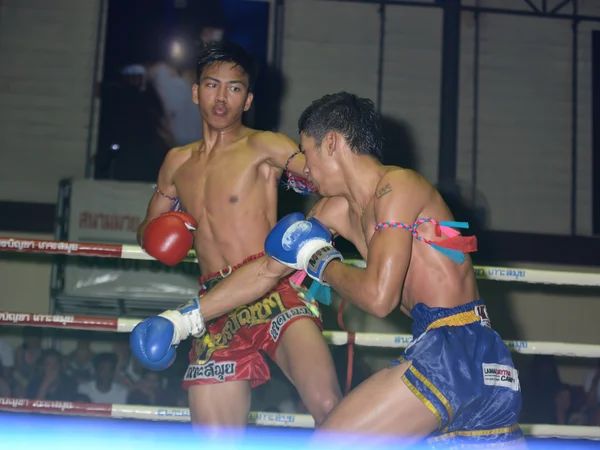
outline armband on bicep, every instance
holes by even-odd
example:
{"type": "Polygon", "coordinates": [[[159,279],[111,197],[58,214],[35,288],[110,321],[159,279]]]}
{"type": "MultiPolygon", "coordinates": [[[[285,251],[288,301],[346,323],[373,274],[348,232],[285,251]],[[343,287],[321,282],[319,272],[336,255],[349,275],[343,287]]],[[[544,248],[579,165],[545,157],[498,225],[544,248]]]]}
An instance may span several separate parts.
{"type": "Polygon", "coordinates": [[[464,229],[468,229],[470,225],[466,222],[448,221],[438,221],[432,218],[420,218],[412,225],[400,222],[381,222],[376,225],[375,231],[387,228],[398,228],[410,231],[414,238],[430,246],[455,262],[461,264],[466,258],[465,254],[477,251],[477,240],[475,236],[462,236],[453,228],[464,229]],[[446,237],[446,239],[433,241],[420,236],[416,228],[424,223],[432,223],[435,227],[435,233],[436,237],[446,237]]]}
{"type": "Polygon", "coordinates": [[[172,201],[173,203],[172,207],[171,207],[170,211],[185,212],[184,208],[183,207],[179,198],[170,196],[166,194],[159,189],[157,184],[153,185],[153,190],[162,197],[172,201]]]}
{"type": "Polygon", "coordinates": [[[287,190],[292,189],[296,192],[302,195],[316,195],[316,189],[313,184],[304,178],[300,177],[289,172],[288,167],[293,157],[302,152],[298,150],[291,154],[286,163],[284,169],[285,181],[283,179],[280,179],[280,183],[285,186],[289,189],[287,190]]]}

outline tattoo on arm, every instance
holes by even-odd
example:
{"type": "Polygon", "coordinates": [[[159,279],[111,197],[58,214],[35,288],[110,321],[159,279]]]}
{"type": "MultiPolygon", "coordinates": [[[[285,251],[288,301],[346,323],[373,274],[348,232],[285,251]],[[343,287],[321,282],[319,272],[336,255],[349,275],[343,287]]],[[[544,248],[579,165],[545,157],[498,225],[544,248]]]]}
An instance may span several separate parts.
{"type": "Polygon", "coordinates": [[[376,195],[376,199],[379,199],[392,191],[392,188],[390,182],[383,187],[377,191],[376,195]]]}

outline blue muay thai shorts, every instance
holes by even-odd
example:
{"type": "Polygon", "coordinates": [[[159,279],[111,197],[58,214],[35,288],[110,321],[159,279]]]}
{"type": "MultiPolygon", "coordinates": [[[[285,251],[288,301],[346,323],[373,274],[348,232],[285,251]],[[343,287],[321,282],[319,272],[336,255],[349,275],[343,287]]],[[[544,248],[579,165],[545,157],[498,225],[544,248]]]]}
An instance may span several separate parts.
{"type": "Polygon", "coordinates": [[[509,349],[497,333],[493,330],[483,301],[479,300],[453,308],[431,308],[421,303],[415,305],[411,312],[413,320],[413,339],[402,356],[391,362],[392,367],[407,361],[412,362],[402,377],[403,382],[431,411],[437,417],[439,428],[429,436],[426,442],[434,447],[477,446],[509,446],[523,443],[523,434],[518,424],[521,407],[521,393],[518,373],[514,366],[509,349]]]}

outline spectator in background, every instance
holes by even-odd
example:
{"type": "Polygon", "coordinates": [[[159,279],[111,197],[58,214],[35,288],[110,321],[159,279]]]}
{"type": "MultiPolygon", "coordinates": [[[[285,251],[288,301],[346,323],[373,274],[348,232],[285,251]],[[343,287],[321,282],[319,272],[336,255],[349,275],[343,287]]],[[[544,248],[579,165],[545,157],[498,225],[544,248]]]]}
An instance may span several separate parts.
{"type": "Polygon", "coordinates": [[[14,368],[12,376],[12,392],[15,397],[25,397],[27,390],[29,384],[36,374],[38,361],[42,353],[42,328],[28,327],[23,328],[23,344],[17,348],[14,368]]]}
{"type": "Polygon", "coordinates": [[[77,341],[76,348],[74,351],[69,354],[66,360],[66,373],[75,380],[78,384],[86,382],[91,380],[93,376],[93,362],[94,354],[91,348],[91,340],[85,337],[77,341]]]}
{"type": "Polygon", "coordinates": [[[587,398],[587,404],[588,408],[592,408],[597,407],[600,403],[600,359],[599,359],[596,367],[589,372],[586,376],[583,384],[584,388],[587,398]]]}
{"type": "Polygon", "coordinates": [[[558,388],[554,398],[555,424],[562,425],[569,425],[571,421],[571,417],[573,412],[573,398],[570,385],[561,384],[558,388]]]}
{"type": "Polygon", "coordinates": [[[585,378],[583,387],[586,394],[586,409],[589,414],[590,425],[595,426],[600,426],[600,360],[598,360],[596,368],[592,369],[585,378]]]}
{"type": "Polygon", "coordinates": [[[76,381],[62,372],[63,363],[63,356],[57,351],[52,349],[44,350],[39,360],[39,366],[34,377],[28,385],[26,394],[26,398],[30,399],[60,401],[77,401],[77,386],[76,381]]]}
{"type": "Polygon", "coordinates": [[[78,392],[88,397],[92,403],[119,404],[126,404],[128,391],[123,385],[115,380],[117,369],[117,356],[113,353],[100,353],[94,357],[94,380],[79,385],[78,392]]]}
{"type": "Polygon", "coordinates": [[[191,94],[195,78],[196,57],[205,42],[222,39],[226,25],[226,16],[218,0],[189,0],[166,3],[162,0],[130,0],[126,2],[111,2],[111,18],[107,25],[107,56],[103,86],[98,150],[96,158],[96,178],[155,182],[158,171],[168,150],[176,146],[184,145],[202,138],[202,120],[191,94]],[[165,20],[165,12],[171,19],[165,20]]]}
{"type": "Polygon", "coordinates": [[[163,392],[162,381],[159,373],[147,370],[144,370],[140,379],[131,389],[127,398],[127,403],[137,405],[160,406],[164,399],[163,392]]]}
{"type": "Polygon", "coordinates": [[[117,358],[117,379],[119,382],[123,382],[124,375],[130,363],[131,357],[131,352],[129,344],[128,336],[117,335],[117,341],[112,343],[112,347],[115,354],[117,358]]]}
{"type": "Polygon", "coordinates": [[[0,397],[11,397],[11,391],[9,381],[11,377],[14,364],[14,351],[8,342],[0,337],[0,397]]]}
{"type": "Polygon", "coordinates": [[[571,398],[569,386],[562,383],[559,375],[558,368],[554,355],[535,355],[532,362],[529,386],[523,388],[523,418],[521,421],[528,423],[549,424],[568,424],[571,407],[571,398]]]}
{"type": "Polygon", "coordinates": [[[132,358],[129,342],[129,336],[125,336],[114,343],[113,348],[117,358],[117,370],[116,381],[128,388],[133,387],[141,378],[144,370],[140,363],[133,357],[132,358]]]}
{"type": "Polygon", "coordinates": [[[166,386],[162,389],[161,393],[161,397],[157,401],[159,402],[159,406],[165,406],[180,407],[185,408],[189,407],[188,395],[187,391],[182,388],[181,383],[181,377],[176,380],[167,378],[166,381],[166,386]]]}
{"type": "Polygon", "coordinates": [[[12,372],[14,365],[14,351],[8,342],[4,339],[0,338],[0,376],[4,381],[11,379],[12,372]]]}

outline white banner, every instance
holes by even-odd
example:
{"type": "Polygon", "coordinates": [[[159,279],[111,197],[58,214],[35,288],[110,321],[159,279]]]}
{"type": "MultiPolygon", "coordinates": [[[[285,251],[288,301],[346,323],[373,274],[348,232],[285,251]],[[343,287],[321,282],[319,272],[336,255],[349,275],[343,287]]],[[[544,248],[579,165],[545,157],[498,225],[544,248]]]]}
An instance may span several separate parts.
{"type": "MultiPolygon", "coordinates": [[[[109,258],[67,257],[66,262],[63,294],[68,296],[149,300],[188,300],[197,294],[199,270],[197,263],[182,263],[174,267],[168,267],[156,261],[146,261],[109,258]]],[[[125,182],[86,180],[72,181],[69,211],[68,241],[114,244],[136,244],[136,232],[145,215],[148,203],[153,193],[152,186],[148,184],[125,182]]]]}

